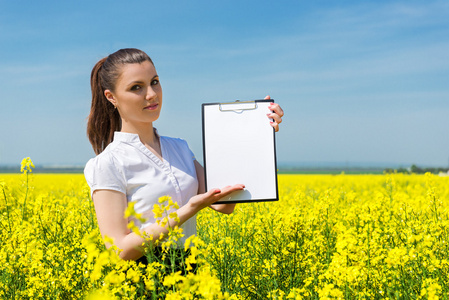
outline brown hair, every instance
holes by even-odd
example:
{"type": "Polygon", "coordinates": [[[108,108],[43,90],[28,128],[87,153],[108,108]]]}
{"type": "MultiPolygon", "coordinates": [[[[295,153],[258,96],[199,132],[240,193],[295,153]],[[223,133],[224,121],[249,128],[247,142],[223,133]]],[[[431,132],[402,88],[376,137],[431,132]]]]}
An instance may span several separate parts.
{"type": "Polygon", "coordinates": [[[121,67],[126,64],[131,64],[140,63],[147,61],[153,63],[150,57],[144,52],[140,50],[131,48],[122,49],[98,61],[94,67],[91,74],[91,80],[92,100],[90,113],[88,117],[87,129],[87,133],[89,140],[92,145],[93,149],[97,155],[103,151],[109,143],[113,141],[114,132],[120,130],[121,126],[121,119],[119,114],[112,103],[105,97],[104,92],[107,89],[114,93],[116,83],[121,74],[121,67]]]}

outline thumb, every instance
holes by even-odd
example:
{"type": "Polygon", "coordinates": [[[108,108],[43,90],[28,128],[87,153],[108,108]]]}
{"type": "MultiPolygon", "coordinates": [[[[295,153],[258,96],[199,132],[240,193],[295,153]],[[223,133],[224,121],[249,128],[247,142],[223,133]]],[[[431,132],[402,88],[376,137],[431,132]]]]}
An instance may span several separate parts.
{"type": "Polygon", "coordinates": [[[215,189],[212,189],[205,193],[205,196],[208,197],[212,196],[216,194],[218,194],[222,191],[221,190],[217,188],[213,188],[215,189]]]}

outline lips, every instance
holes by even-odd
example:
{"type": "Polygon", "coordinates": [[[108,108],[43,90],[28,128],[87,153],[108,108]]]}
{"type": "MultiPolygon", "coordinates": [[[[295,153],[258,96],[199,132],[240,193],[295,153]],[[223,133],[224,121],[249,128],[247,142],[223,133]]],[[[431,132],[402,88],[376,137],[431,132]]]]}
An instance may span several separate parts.
{"type": "Polygon", "coordinates": [[[160,103],[154,103],[152,104],[151,104],[145,107],[144,109],[147,110],[156,110],[158,108],[159,104],[160,103]]]}

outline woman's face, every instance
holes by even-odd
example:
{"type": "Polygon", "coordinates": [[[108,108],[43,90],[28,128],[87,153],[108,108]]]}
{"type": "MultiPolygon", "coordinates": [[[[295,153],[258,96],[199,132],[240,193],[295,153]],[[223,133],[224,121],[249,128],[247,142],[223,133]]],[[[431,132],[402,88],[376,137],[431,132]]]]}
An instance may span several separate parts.
{"type": "Polygon", "coordinates": [[[115,105],[122,119],[122,129],[127,126],[139,127],[139,125],[146,125],[157,120],[160,114],[162,103],[162,90],[157,73],[153,64],[147,60],[141,63],[131,64],[127,64],[122,67],[120,76],[116,83],[115,91],[105,90],[105,96],[111,103],[115,105]]]}

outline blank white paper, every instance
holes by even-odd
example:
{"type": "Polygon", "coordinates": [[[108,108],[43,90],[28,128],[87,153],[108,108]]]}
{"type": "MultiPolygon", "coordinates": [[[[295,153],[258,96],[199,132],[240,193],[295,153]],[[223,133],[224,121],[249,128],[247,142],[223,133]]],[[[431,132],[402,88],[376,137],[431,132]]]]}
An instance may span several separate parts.
{"type": "Polygon", "coordinates": [[[236,184],[245,184],[245,191],[234,192],[229,198],[221,200],[220,202],[234,202],[278,200],[275,148],[274,132],[267,114],[271,112],[268,108],[270,101],[223,104],[203,104],[203,126],[204,158],[206,181],[206,189],[219,188],[236,184]]]}

